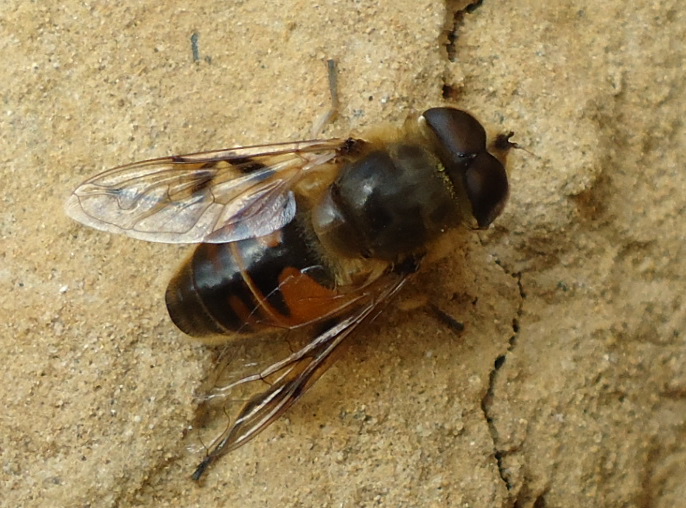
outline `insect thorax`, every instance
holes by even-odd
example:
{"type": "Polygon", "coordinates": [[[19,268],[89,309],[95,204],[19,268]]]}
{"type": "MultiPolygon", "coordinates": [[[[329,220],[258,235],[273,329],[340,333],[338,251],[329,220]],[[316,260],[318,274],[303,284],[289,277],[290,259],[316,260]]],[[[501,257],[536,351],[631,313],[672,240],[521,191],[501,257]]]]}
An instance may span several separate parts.
{"type": "Polygon", "coordinates": [[[459,210],[450,184],[441,172],[442,167],[438,159],[427,150],[415,144],[397,143],[369,153],[344,167],[335,181],[327,190],[322,199],[313,209],[312,218],[313,228],[323,245],[340,255],[396,261],[407,255],[421,250],[441,233],[459,223],[459,210]]]}

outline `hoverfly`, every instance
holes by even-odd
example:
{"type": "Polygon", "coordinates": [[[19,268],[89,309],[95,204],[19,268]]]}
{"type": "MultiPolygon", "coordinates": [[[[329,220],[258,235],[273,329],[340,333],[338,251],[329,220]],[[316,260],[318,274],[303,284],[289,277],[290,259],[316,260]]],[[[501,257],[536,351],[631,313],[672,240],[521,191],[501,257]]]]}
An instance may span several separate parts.
{"type": "Polygon", "coordinates": [[[485,128],[468,112],[440,106],[408,119],[402,127],[373,130],[368,136],[251,146],[149,160],[115,168],[89,179],[77,187],[66,203],[66,212],[77,221],[100,230],[154,242],[198,244],[192,256],[177,272],[166,290],[166,304],[173,323],[186,334],[200,338],[222,336],[226,340],[299,328],[309,334],[307,345],[258,373],[240,379],[226,389],[253,383],[259,388],[216,442],[192,475],[196,481],[215,460],[247,442],[283,413],[323,374],[340,343],[362,324],[372,319],[418,269],[432,245],[451,229],[461,226],[484,230],[502,212],[508,196],[508,177],[503,165],[487,148],[485,128]]]}

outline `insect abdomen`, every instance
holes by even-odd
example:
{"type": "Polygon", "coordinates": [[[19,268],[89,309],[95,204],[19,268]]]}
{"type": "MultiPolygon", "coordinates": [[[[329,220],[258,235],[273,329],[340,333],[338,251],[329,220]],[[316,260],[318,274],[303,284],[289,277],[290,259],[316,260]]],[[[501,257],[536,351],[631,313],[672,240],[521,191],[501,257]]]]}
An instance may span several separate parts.
{"type": "Polygon", "coordinates": [[[321,305],[330,306],[337,293],[333,290],[333,275],[322,263],[316,251],[308,246],[294,219],[289,225],[270,235],[222,244],[200,244],[191,257],[179,270],[170,282],[166,294],[167,308],[174,323],[186,334],[198,337],[217,334],[253,333],[278,328],[292,328],[317,318],[316,313],[321,312],[321,305]]]}

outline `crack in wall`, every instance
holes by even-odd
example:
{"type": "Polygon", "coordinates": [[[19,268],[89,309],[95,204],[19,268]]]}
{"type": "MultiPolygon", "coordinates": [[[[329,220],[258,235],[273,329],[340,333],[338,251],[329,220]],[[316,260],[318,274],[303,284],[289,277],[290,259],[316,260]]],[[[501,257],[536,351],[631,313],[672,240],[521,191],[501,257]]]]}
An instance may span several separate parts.
{"type": "Polygon", "coordinates": [[[494,456],[496,460],[499,474],[508,491],[513,490],[513,485],[506,467],[503,464],[503,460],[508,452],[500,449],[500,436],[497,427],[491,414],[491,408],[496,397],[495,388],[495,384],[501,368],[506,362],[507,354],[513,350],[517,343],[517,339],[520,331],[520,319],[523,312],[524,301],[526,298],[526,293],[523,286],[521,278],[521,272],[512,273],[506,268],[500,260],[496,260],[496,264],[508,275],[516,280],[519,293],[519,300],[517,308],[512,319],[512,334],[508,342],[508,346],[506,352],[500,355],[495,359],[493,368],[489,375],[489,381],[488,388],[481,402],[481,408],[486,420],[493,444],[494,456]]]}
{"type": "MultiPolygon", "coordinates": [[[[447,0],[444,25],[442,40],[440,42],[445,51],[448,62],[453,63],[457,61],[457,49],[458,39],[461,32],[461,27],[464,25],[467,15],[473,13],[483,4],[483,0],[468,2],[464,0],[447,0]]],[[[442,91],[442,97],[447,100],[455,102],[459,101],[461,94],[461,87],[450,83],[447,72],[443,77],[442,91]]]]}
{"type": "Polygon", "coordinates": [[[469,3],[465,6],[463,1],[448,0],[447,7],[445,28],[447,35],[447,41],[444,45],[446,50],[449,62],[456,62],[457,46],[457,40],[459,36],[459,27],[463,24],[466,14],[470,14],[479,8],[482,4],[484,0],[479,0],[469,3]]]}

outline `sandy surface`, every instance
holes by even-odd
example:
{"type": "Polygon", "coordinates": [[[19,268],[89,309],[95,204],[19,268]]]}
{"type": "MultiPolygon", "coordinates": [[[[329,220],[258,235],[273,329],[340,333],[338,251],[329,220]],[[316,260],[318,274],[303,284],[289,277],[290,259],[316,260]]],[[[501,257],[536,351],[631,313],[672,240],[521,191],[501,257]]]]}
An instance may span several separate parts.
{"type": "Polygon", "coordinates": [[[0,326],[3,412],[0,418],[1,486],[4,506],[533,506],[686,507],[686,283],[686,204],[683,10],[676,1],[621,1],[507,2],[491,0],[457,19],[438,1],[312,3],[299,0],[226,2],[217,1],[149,3],[25,2],[6,0],[0,25],[2,65],[2,204],[0,210],[0,326]],[[194,395],[212,366],[212,351],[185,341],[168,319],[163,301],[165,285],[187,248],[144,243],[83,228],[63,215],[62,203],[74,186],[91,174],[116,165],[152,157],[245,144],[303,138],[328,104],[324,59],[339,60],[341,115],[325,134],[341,136],[381,121],[402,121],[408,112],[450,102],[470,110],[494,132],[516,131],[515,140],[531,153],[515,149],[508,158],[513,190],[507,210],[489,232],[467,236],[450,258],[426,271],[407,294],[426,290],[467,327],[459,338],[427,314],[391,310],[352,340],[346,354],[289,415],[214,467],[199,486],[188,478],[203,452],[184,432],[197,411],[194,395]],[[199,61],[193,61],[191,34],[198,33],[199,61]]]}

